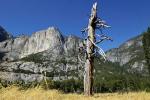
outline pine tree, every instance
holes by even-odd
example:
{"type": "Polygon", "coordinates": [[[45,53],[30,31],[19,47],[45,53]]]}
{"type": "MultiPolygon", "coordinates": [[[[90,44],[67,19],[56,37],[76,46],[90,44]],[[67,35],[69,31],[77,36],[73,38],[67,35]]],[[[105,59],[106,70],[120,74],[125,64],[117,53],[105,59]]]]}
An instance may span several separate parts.
{"type": "Polygon", "coordinates": [[[143,45],[145,56],[146,61],[148,66],[149,74],[150,76],[150,27],[146,30],[148,31],[144,33],[143,38],[143,45]]]}

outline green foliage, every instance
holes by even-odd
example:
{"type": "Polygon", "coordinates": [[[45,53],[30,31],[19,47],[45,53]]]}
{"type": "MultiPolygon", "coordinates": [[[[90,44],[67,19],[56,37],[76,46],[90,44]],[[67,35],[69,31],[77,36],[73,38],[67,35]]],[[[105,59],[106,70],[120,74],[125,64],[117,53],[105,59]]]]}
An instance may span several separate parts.
{"type": "Polygon", "coordinates": [[[32,54],[28,56],[21,59],[23,61],[32,62],[30,61],[37,63],[42,63],[43,62],[42,58],[42,54],[36,53],[38,54],[32,54]]]}
{"type": "Polygon", "coordinates": [[[83,91],[83,83],[82,85],[83,82],[79,80],[76,80],[72,78],[72,79],[65,80],[59,81],[57,81],[47,80],[47,85],[46,82],[44,80],[40,82],[40,86],[41,86],[45,89],[57,89],[66,93],[75,92],[79,92],[83,91]]]}
{"type": "Polygon", "coordinates": [[[59,63],[68,64],[77,64],[77,62],[71,61],[72,60],[68,61],[64,58],[60,59],[59,59],[55,61],[46,60],[44,56],[43,57],[42,53],[38,53],[29,55],[28,56],[21,59],[23,61],[29,62],[33,62],[41,64],[46,61],[50,63],[53,62],[56,64],[61,64],[59,63]]]}
{"type": "Polygon", "coordinates": [[[28,70],[17,69],[13,69],[13,72],[18,73],[31,74],[36,74],[32,71],[28,70]]]}
{"type": "MultiPolygon", "coordinates": [[[[99,75],[95,76],[94,82],[94,86],[93,88],[95,93],[115,92],[121,92],[138,91],[145,91],[150,92],[150,82],[149,77],[144,77],[137,74],[132,74],[126,73],[118,75],[112,74],[108,74],[107,72],[105,76],[104,73],[101,77],[99,73],[99,75]]],[[[24,81],[20,81],[10,82],[2,80],[0,80],[0,88],[5,87],[9,87],[7,86],[13,85],[17,86],[24,90],[31,88],[39,87],[39,86],[47,90],[48,89],[56,89],[62,91],[66,93],[74,92],[79,93],[83,92],[83,79],[79,79],[77,80],[72,78],[72,79],[58,81],[48,80],[43,80],[40,82],[36,81],[30,82],[25,83],[24,81]]]]}
{"type": "Polygon", "coordinates": [[[103,79],[99,80],[95,80],[95,83],[94,88],[95,92],[117,92],[119,91],[123,92],[134,91],[149,91],[150,87],[149,84],[150,86],[150,80],[146,77],[139,76],[133,75],[122,75],[118,76],[108,76],[103,79]]]}
{"type": "Polygon", "coordinates": [[[70,80],[56,81],[53,83],[57,85],[54,86],[55,89],[58,89],[64,91],[65,93],[74,92],[79,92],[83,91],[83,86],[82,81],[73,79],[68,79],[70,80]]]}
{"type": "MultiPolygon", "coordinates": [[[[141,77],[133,75],[131,76],[122,76],[124,75],[113,78],[114,77],[108,77],[103,80],[95,80],[94,83],[94,88],[93,88],[95,93],[113,92],[121,92],[138,91],[145,91],[150,92],[150,79],[149,81],[148,77],[141,77]]],[[[45,89],[57,89],[62,91],[66,93],[75,92],[79,93],[83,92],[83,80],[82,80],[68,79],[70,80],[57,81],[47,80],[47,85],[46,82],[44,80],[40,82],[35,81],[33,82],[26,83],[22,81],[17,81],[12,83],[10,82],[2,82],[0,86],[3,87],[7,87],[11,85],[15,85],[19,87],[24,90],[30,88],[34,88],[40,86],[45,89]]]]}
{"type": "Polygon", "coordinates": [[[130,73],[124,68],[126,67],[121,66],[117,63],[113,63],[109,62],[101,63],[99,65],[99,62],[95,60],[95,68],[94,85],[94,91],[99,93],[100,92],[116,92],[120,91],[120,92],[137,91],[142,91],[144,90],[149,91],[150,87],[150,82],[149,78],[145,76],[141,76],[141,74],[135,73],[130,73]]]}
{"type": "Polygon", "coordinates": [[[18,86],[21,90],[25,90],[31,88],[39,87],[39,86],[47,90],[48,89],[57,89],[66,93],[72,92],[76,92],[80,93],[78,92],[83,92],[83,82],[79,80],[76,80],[72,78],[72,79],[65,80],[59,81],[45,80],[47,81],[43,80],[40,82],[36,81],[30,82],[25,83],[24,81],[13,81],[15,82],[6,81],[2,80],[4,81],[0,81],[0,89],[3,87],[7,87],[11,85],[18,86]]]}
{"type": "Polygon", "coordinates": [[[146,59],[149,71],[150,74],[150,28],[148,28],[147,33],[146,31],[143,35],[143,46],[145,55],[145,59],[146,59]]]}

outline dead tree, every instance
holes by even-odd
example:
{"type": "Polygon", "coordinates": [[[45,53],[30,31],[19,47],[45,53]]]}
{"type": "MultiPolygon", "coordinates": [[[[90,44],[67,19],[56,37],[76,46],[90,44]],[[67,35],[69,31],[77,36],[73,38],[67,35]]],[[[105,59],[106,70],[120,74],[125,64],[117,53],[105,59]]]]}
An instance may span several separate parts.
{"type": "MultiPolygon", "coordinates": [[[[105,40],[112,40],[111,38],[102,33],[102,28],[106,28],[111,26],[109,26],[105,23],[106,22],[97,17],[97,3],[96,3],[94,4],[93,5],[93,6],[91,10],[91,14],[89,20],[88,27],[80,31],[84,34],[89,33],[85,36],[87,36],[84,41],[85,41],[82,47],[79,47],[80,51],[81,53],[81,51],[85,51],[86,57],[85,67],[84,80],[84,94],[89,96],[93,94],[93,77],[94,63],[94,59],[95,55],[99,53],[106,61],[106,56],[104,52],[97,44],[98,44],[105,40]],[[95,31],[97,29],[99,29],[101,33],[100,34],[96,34],[95,31]],[[98,38],[97,40],[95,39],[98,38]]],[[[80,59],[80,58],[79,56],[80,61],[84,62],[80,59]]]]}

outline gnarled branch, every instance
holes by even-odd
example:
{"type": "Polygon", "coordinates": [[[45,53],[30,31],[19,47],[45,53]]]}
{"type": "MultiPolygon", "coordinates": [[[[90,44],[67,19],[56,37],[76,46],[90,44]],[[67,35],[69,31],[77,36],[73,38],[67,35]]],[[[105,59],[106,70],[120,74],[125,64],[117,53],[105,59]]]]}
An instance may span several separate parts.
{"type": "Polygon", "coordinates": [[[88,40],[97,48],[98,48],[99,52],[98,52],[101,56],[102,54],[102,56],[106,61],[106,55],[104,51],[98,46],[93,42],[92,42],[90,38],[88,36],[88,40]]]}

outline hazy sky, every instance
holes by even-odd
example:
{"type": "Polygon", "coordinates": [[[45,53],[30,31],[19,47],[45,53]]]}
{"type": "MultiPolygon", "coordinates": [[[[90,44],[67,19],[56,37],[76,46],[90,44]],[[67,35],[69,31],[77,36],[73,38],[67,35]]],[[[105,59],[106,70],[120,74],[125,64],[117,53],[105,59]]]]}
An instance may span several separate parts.
{"type": "Polygon", "coordinates": [[[114,39],[114,42],[107,42],[107,41],[101,45],[104,50],[105,50],[119,46],[119,45],[132,37],[133,37],[145,31],[150,24],[150,0],[0,0],[0,25],[4,27],[7,31],[11,33],[15,36],[22,33],[30,35],[34,32],[39,31],[37,30],[45,29],[50,26],[54,26],[59,28],[61,32],[65,35],[72,34],[79,36],[82,36],[80,32],[81,29],[87,25],[88,21],[88,17],[93,3],[96,1],[98,2],[98,15],[103,19],[110,25],[113,27],[103,32],[105,32],[114,39]]]}

